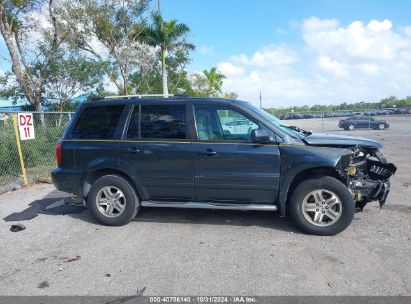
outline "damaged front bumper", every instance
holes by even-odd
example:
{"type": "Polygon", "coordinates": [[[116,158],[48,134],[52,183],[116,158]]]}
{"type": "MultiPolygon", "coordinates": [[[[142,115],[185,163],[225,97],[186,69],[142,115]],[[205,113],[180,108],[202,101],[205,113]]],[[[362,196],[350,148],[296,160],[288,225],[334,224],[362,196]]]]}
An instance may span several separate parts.
{"type": "Polygon", "coordinates": [[[351,156],[347,167],[343,170],[342,175],[346,180],[347,186],[353,195],[358,211],[362,211],[367,203],[373,201],[379,201],[380,207],[382,207],[385,203],[390,190],[390,179],[395,173],[397,169],[395,165],[391,163],[389,163],[378,149],[374,149],[355,147],[351,156]]]}

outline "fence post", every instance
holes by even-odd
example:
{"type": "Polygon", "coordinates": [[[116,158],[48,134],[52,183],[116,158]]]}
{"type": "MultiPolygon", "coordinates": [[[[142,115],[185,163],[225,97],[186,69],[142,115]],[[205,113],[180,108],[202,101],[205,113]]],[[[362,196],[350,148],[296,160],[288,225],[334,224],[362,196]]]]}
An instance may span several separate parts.
{"type": "Polygon", "coordinates": [[[17,115],[15,114],[13,114],[13,122],[15,134],[16,142],[19,156],[21,169],[22,174],[23,178],[23,183],[26,187],[28,185],[28,181],[23,157],[21,147],[19,135],[17,123],[17,115]]]}
{"type": "Polygon", "coordinates": [[[323,112],[321,116],[322,116],[322,132],[324,132],[324,117],[325,113],[323,112]]]}

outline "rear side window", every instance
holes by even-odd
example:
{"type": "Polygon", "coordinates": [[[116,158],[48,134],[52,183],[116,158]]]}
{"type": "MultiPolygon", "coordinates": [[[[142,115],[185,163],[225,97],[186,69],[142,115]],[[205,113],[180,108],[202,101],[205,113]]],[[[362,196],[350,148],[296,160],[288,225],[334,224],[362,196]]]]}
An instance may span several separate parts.
{"type": "Polygon", "coordinates": [[[141,138],[175,139],[186,139],[186,106],[184,105],[141,105],[141,116],[139,121],[139,107],[135,107],[130,121],[127,136],[128,139],[139,138],[138,133],[140,127],[141,138]]]}
{"type": "Polygon", "coordinates": [[[78,119],[75,125],[71,134],[71,139],[113,139],[114,137],[115,131],[124,107],[123,105],[114,105],[112,106],[102,106],[86,108],[81,114],[78,119]]]}

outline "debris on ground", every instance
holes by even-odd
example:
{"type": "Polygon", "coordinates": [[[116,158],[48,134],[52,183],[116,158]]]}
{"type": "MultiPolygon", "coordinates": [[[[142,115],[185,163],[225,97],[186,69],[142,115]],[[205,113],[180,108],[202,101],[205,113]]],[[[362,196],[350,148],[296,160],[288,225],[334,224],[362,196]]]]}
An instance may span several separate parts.
{"type": "Polygon", "coordinates": [[[78,256],[72,258],[68,258],[64,261],[67,263],[73,262],[81,259],[81,256],[77,255],[78,256]]]}
{"type": "Polygon", "coordinates": [[[11,232],[18,232],[26,229],[26,226],[20,223],[16,224],[13,224],[10,229],[11,232]]]}
{"type": "Polygon", "coordinates": [[[48,281],[44,281],[40,283],[39,283],[37,287],[37,288],[42,289],[49,287],[50,287],[50,285],[48,281]]]}
{"type": "Polygon", "coordinates": [[[39,176],[36,180],[37,183],[43,183],[52,184],[52,180],[50,176],[39,176]]]}

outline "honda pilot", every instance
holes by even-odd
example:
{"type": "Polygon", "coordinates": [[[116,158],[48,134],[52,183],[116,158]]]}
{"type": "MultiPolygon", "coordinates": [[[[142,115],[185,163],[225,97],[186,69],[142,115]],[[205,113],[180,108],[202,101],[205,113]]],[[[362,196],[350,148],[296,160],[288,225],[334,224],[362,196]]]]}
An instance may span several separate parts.
{"type": "Polygon", "coordinates": [[[272,211],[282,216],[290,216],[305,233],[320,235],[335,235],[349,226],[356,211],[361,211],[370,201],[379,201],[380,207],[384,204],[390,189],[390,177],[396,172],[396,167],[385,159],[380,150],[383,146],[379,142],[363,138],[313,133],[287,125],[265,111],[243,101],[225,99],[177,97],[165,98],[144,98],[139,95],[113,98],[103,98],[82,104],[75,113],[56,148],[57,167],[52,171],[52,179],[57,189],[79,195],[97,221],[105,225],[124,225],[131,221],[142,207],[161,207],[272,211]]]}

